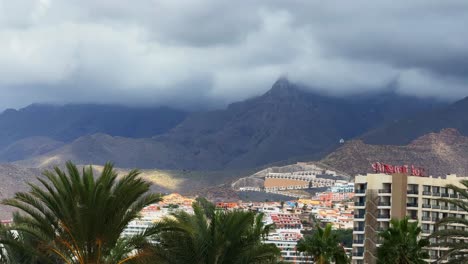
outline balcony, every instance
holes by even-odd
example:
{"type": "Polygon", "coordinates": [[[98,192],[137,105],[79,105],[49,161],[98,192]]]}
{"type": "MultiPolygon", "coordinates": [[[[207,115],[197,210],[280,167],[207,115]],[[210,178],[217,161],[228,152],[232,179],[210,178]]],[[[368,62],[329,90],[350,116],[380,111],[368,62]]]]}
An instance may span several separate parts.
{"type": "Polygon", "coordinates": [[[390,219],[390,215],[388,214],[378,214],[377,218],[380,219],[390,219]]]}
{"type": "Polygon", "coordinates": [[[423,203],[422,208],[431,208],[431,205],[429,204],[424,204],[423,203]]]}
{"type": "Polygon", "coordinates": [[[422,232],[424,234],[430,234],[431,232],[431,230],[425,229],[423,229],[422,232]]]}
{"type": "Polygon", "coordinates": [[[355,227],[354,226],[353,231],[359,231],[363,232],[364,231],[364,227],[355,227]]]}
{"type": "Polygon", "coordinates": [[[449,197],[449,194],[447,193],[443,193],[442,192],[441,197],[449,197]]]}
{"type": "Polygon", "coordinates": [[[363,214],[355,214],[354,217],[356,219],[364,219],[365,215],[363,214]]]}
{"type": "Polygon", "coordinates": [[[365,252],[353,252],[352,256],[353,254],[353,257],[363,257],[364,253],[365,252]]]}
{"type": "Polygon", "coordinates": [[[365,202],[355,202],[354,205],[356,206],[360,206],[361,207],[365,206],[365,202]]]}
{"type": "Polygon", "coordinates": [[[418,220],[418,216],[416,215],[410,215],[407,217],[411,220],[418,220]]]}
{"type": "Polygon", "coordinates": [[[440,209],[440,205],[432,205],[432,209],[440,209]]]}
{"type": "Polygon", "coordinates": [[[419,191],[417,190],[407,190],[407,194],[418,195],[419,193],[419,191]]]}
{"type": "Polygon", "coordinates": [[[439,197],[440,197],[441,194],[438,192],[434,192],[433,191],[432,196],[439,197]]]}
{"type": "Polygon", "coordinates": [[[458,198],[458,194],[450,194],[450,198],[458,198]]]}
{"type": "Polygon", "coordinates": [[[457,206],[449,206],[449,210],[453,211],[457,211],[457,206]]]}
{"type": "Polygon", "coordinates": [[[449,207],[447,206],[441,206],[441,210],[449,210],[449,207]]]}
{"type": "Polygon", "coordinates": [[[438,222],[441,218],[437,217],[432,217],[432,221],[434,222],[438,222]]]}
{"type": "Polygon", "coordinates": [[[357,194],[365,194],[366,192],[366,190],[364,189],[356,189],[355,192],[357,194]]]}
{"type": "Polygon", "coordinates": [[[431,221],[431,217],[429,216],[423,216],[422,219],[422,221],[431,221]]]}
{"type": "Polygon", "coordinates": [[[364,244],[364,240],[362,239],[360,240],[353,240],[353,244],[364,244]]]}
{"type": "Polygon", "coordinates": [[[391,206],[391,203],[389,202],[380,202],[379,201],[378,206],[391,206]]]}
{"type": "Polygon", "coordinates": [[[418,203],[407,203],[407,207],[416,207],[417,208],[418,207],[418,203]]]}
{"type": "Polygon", "coordinates": [[[432,192],[428,191],[423,191],[423,195],[427,196],[431,196],[432,194],[432,192]]]}
{"type": "Polygon", "coordinates": [[[380,189],[379,188],[378,193],[385,194],[391,194],[391,189],[380,189]]]}

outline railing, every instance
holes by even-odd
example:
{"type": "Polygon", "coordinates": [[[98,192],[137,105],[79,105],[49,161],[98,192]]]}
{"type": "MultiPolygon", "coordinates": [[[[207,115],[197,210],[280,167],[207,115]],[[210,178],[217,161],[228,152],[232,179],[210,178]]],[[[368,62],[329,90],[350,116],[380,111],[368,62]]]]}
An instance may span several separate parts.
{"type": "Polygon", "coordinates": [[[449,210],[449,207],[447,206],[441,206],[441,210],[449,210]]]}
{"type": "Polygon", "coordinates": [[[423,228],[422,233],[427,234],[431,233],[431,231],[429,230],[424,229],[423,228]]]}
{"type": "Polygon", "coordinates": [[[450,194],[450,198],[458,198],[458,194],[450,194]]]}
{"type": "Polygon", "coordinates": [[[417,190],[407,190],[407,194],[419,194],[419,191],[417,190]]]}
{"type": "Polygon", "coordinates": [[[391,206],[391,203],[389,202],[380,202],[379,201],[378,206],[391,206]]]}
{"type": "Polygon", "coordinates": [[[365,206],[365,203],[363,202],[355,202],[354,205],[357,206],[365,206]]]}
{"type": "Polygon", "coordinates": [[[450,206],[449,209],[453,211],[456,211],[457,210],[457,206],[450,206]]]}
{"type": "Polygon", "coordinates": [[[358,257],[362,257],[364,254],[364,252],[353,252],[353,254],[351,255],[358,257]]]}
{"type": "Polygon", "coordinates": [[[389,219],[390,217],[390,215],[388,214],[379,214],[377,218],[382,219],[389,219]]]}
{"type": "Polygon", "coordinates": [[[449,197],[449,194],[447,193],[443,193],[442,192],[441,197],[449,197]]]}
{"type": "Polygon", "coordinates": [[[424,204],[423,203],[422,208],[431,208],[431,205],[429,204],[424,204]]]}
{"type": "Polygon", "coordinates": [[[364,219],[365,215],[363,214],[355,214],[354,217],[356,219],[364,219]]]}
{"type": "Polygon", "coordinates": [[[364,240],[353,240],[353,244],[364,244],[364,240]]]}
{"type": "Polygon", "coordinates": [[[440,205],[432,205],[432,208],[435,209],[440,209],[440,205]]]}
{"type": "Polygon", "coordinates": [[[364,231],[364,227],[355,227],[354,226],[353,231],[364,231]]]}
{"type": "Polygon", "coordinates": [[[356,188],[355,193],[361,194],[366,193],[366,190],[364,189],[357,189],[356,188]]]}
{"type": "Polygon", "coordinates": [[[430,191],[423,191],[423,195],[431,196],[432,194],[432,192],[430,191]]]}
{"type": "Polygon", "coordinates": [[[407,207],[418,207],[418,203],[407,203],[407,207]]]}
{"type": "Polygon", "coordinates": [[[439,221],[441,218],[437,217],[432,217],[432,221],[435,222],[439,221]]]}
{"type": "Polygon", "coordinates": [[[432,196],[435,196],[440,197],[441,194],[438,192],[434,192],[433,191],[432,196]]]}
{"type": "Polygon", "coordinates": [[[418,216],[416,215],[411,215],[407,217],[412,220],[417,220],[418,218],[418,216]]]}
{"type": "Polygon", "coordinates": [[[391,189],[380,189],[379,188],[378,193],[391,193],[391,189]]]}
{"type": "Polygon", "coordinates": [[[423,216],[422,219],[422,221],[431,221],[431,217],[429,216],[423,216]]]}

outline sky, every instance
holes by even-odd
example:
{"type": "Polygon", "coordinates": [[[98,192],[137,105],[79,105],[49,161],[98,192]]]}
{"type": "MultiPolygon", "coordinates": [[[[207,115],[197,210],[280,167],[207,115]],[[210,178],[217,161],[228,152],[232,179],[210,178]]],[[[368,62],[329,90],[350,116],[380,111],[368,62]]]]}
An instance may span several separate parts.
{"type": "Polygon", "coordinates": [[[0,0],[0,109],[22,107],[32,103],[114,103],[132,105],[163,105],[186,108],[199,107],[216,108],[266,92],[279,77],[286,76],[290,81],[302,84],[310,89],[337,95],[346,95],[394,87],[400,93],[454,100],[468,95],[468,0],[397,0],[389,1],[247,0],[243,1],[221,0],[17,0],[0,0]]]}

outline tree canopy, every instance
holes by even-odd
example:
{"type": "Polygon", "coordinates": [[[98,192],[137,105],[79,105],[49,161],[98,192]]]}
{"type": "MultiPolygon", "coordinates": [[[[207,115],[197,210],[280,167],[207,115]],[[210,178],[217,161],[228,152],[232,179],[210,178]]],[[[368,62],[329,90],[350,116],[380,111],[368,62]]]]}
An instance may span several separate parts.
{"type": "Polygon", "coordinates": [[[419,239],[422,229],[418,226],[418,222],[414,222],[410,223],[407,217],[401,220],[395,219],[390,220],[390,227],[379,234],[384,243],[377,249],[377,264],[425,264],[424,259],[428,259],[429,257],[428,253],[423,249],[429,245],[428,239],[419,239]]]}
{"type": "Polygon", "coordinates": [[[134,220],[145,206],[161,201],[160,195],[149,193],[150,184],[139,177],[139,170],[134,170],[119,178],[111,163],[106,163],[100,174],[96,175],[91,167],[83,167],[82,172],[71,162],[67,162],[65,172],[56,166],[52,171],[43,172],[44,177],[37,178],[41,185],[29,184],[30,192],[18,192],[13,198],[4,200],[3,204],[15,207],[21,212],[15,216],[14,225],[8,229],[20,234],[16,236],[9,236],[9,232],[4,232],[0,242],[10,248],[15,248],[31,256],[35,256],[42,263],[94,264],[109,264],[124,263],[137,260],[146,256],[150,244],[143,234],[130,237],[121,237],[122,233],[130,221],[134,220]]]}

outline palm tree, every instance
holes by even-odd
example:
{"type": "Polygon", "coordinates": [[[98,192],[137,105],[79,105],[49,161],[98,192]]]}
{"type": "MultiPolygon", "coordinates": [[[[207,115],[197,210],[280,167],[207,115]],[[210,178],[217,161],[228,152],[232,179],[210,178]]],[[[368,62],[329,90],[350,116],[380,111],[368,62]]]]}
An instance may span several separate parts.
{"type": "Polygon", "coordinates": [[[160,195],[148,193],[151,184],[141,179],[137,170],[133,170],[120,179],[110,163],[105,164],[101,174],[95,178],[92,167],[84,167],[81,174],[76,166],[70,162],[66,162],[66,172],[56,167],[51,171],[44,171],[45,178],[37,178],[41,185],[29,184],[31,191],[16,193],[15,198],[3,200],[3,204],[15,207],[22,212],[16,216],[14,225],[10,228],[19,234],[21,239],[4,236],[0,242],[10,247],[21,248],[23,252],[32,252],[44,263],[89,264],[97,264],[124,263],[137,260],[146,257],[150,243],[143,234],[130,237],[120,237],[123,231],[130,221],[138,217],[139,213],[145,206],[160,201],[160,195]],[[23,236],[34,243],[24,243],[23,236]]]}
{"type": "Polygon", "coordinates": [[[418,222],[414,222],[410,223],[407,217],[401,220],[395,219],[390,220],[390,227],[379,234],[384,243],[377,249],[377,264],[425,264],[424,259],[428,259],[429,255],[423,248],[429,246],[429,241],[426,239],[419,239],[422,229],[418,226],[418,222]]]}
{"type": "Polygon", "coordinates": [[[343,246],[340,245],[340,242],[335,232],[332,231],[332,225],[328,224],[323,228],[317,223],[315,232],[311,235],[305,237],[298,242],[297,247],[297,251],[302,252],[313,257],[315,263],[320,264],[331,264],[329,263],[344,264],[349,263],[350,261],[344,250],[343,246]]]}
{"type": "MultiPolygon", "coordinates": [[[[438,241],[430,246],[450,248],[445,254],[441,256],[441,259],[447,261],[443,263],[451,264],[468,263],[468,244],[465,242],[468,237],[468,219],[455,217],[445,217],[436,224],[437,230],[430,236],[438,241]],[[452,224],[458,224],[462,230],[449,226],[452,224]]],[[[468,180],[460,180],[461,188],[452,184],[447,185],[446,188],[453,191],[454,193],[458,193],[460,199],[442,198],[438,200],[460,208],[464,211],[468,213],[468,180]]]]}
{"type": "Polygon", "coordinates": [[[193,205],[194,215],[181,211],[177,211],[163,221],[155,225],[148,233],[155,234],[154,238],[159,243],[155,244],[156,263],[179,264],[189,263],[198,264],[247,264],[276,263],[281,251],[274,245],[262,243],[262,238],[268,234],[270,226],[265,226],[262,221],[264,215],[251,212],[218,210],[210,203],[203,199],[198,199],[193,205]]]}

